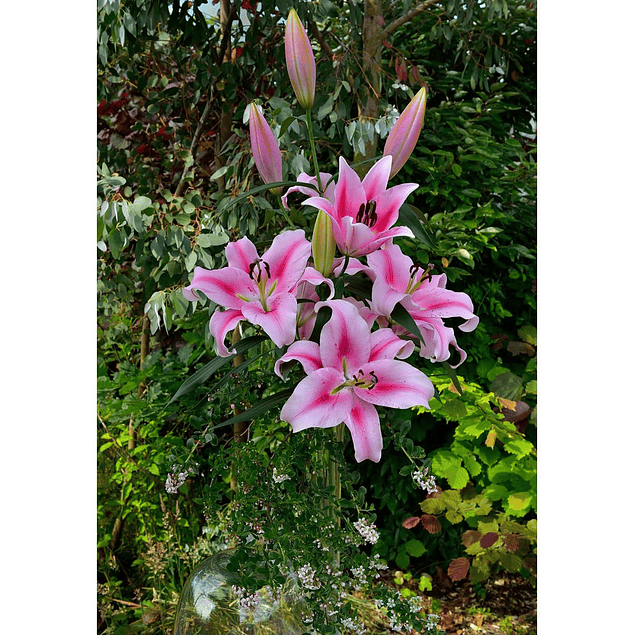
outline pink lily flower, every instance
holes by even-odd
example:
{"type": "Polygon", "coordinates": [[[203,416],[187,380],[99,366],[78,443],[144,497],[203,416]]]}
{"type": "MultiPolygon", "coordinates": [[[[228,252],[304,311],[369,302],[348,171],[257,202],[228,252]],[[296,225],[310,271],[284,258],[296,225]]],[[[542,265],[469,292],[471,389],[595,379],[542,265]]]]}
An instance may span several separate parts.
{"type": "MultiPolygon", "coordinates": [[[[299,192],[309,197],[318,194],[318,186],[316,177],[303,172],[297,178],[298,182],[307,183],[307,186],[293,186],[288,189],[282,197],[283,204],[286,209],[289,209],[287,198],[290,193],[295,192],[299,192]]],[[[330,200],[334,200],[335,186],[335,182],[332,178],[332,174],[320,172],[320,184],[324,192],[324,197],[330,200]]]]}
{"type": "Polygon", "coordinates": [[[260,258],[253,243],[246,237],[227,245],[225,251],[229,267],[209,271],[196,266],[192,283],[183,289],[184,296],[191,301],[199,300],[195,290],[203,291],[209,299],[226,308],[226,311],[216,311],[210,321],[210,331],[215,340],[218,353],[222,357],[232,354],[224,344],[225,335],[240,322],[246,320],[253,324],[261,326],[278,348],[287,345],[295,340],[297,303],[293,290],[304,275],[312,244],[305,238],[304,230],[285,231],[275,237],[270,248],[260,258]]]}
{"type": "Polygon", "coordinates": [[[325,193],[324,197],[312,196],[302,204],[313,206],[325,212],[332,218],[335,240],[341,253],[350,256],[361,256],[371,253],[396,236],[414,236],[408,227],[392,227],[398,218],[400,208],[410,193],[419,186],[413,182],[386,188],[391,169],[392,157],[388,156],[378,161],[362,180],[342,157],[339,161],[339,177],[331,198],[325,193]]]}
{"type": "MultiPolygon", "coordinates": [[[[276,138],[268,124],[259,107],[255,104],[251,102],[249,117],[250,141],[255,164],[264,183],[269,183],[282,181],[282,156],[276,138]]],[[[283,188],[273,188],[281,192],[283,188]]]]}
{"type": "Polygon", "coordinates": [[[426,106],[426,88],[421,88],[400,116],[389,134],[385,144],[383,156],[391,155],[393,159],[392,167],[390,173],[390,179],[401,169],[411,155],[419,137],[423,124],[426,106]]]}
{"type": "Polygon", "coordinates": [[[380,460],[382,448],[382,435],[376,405],[405,409],[418,405],[427,405],[434,392],[433,384],[422,372],[405,362],[396,360],[396,356],[403,355],[406,344],[386,328],[372,332],[354,305],[344,300],[331,300],[316,304],[316,310],[325,305],[332,309],[332,317],[322,329],[319,344],[309,341],[295,341],[275,365],[275,372],[282,377],[280,370],[282,364],[291,360],[298,360],[308,375],[296,387],[292,395],[282,408],[281,419],[290,423],[294,432],[311,427],[332,428],[343,422],[351,433],[357,461],[370,460],[376,462],[380,460]]]}
{"type": "Polygon", "coordinates": [[[288,72],[291,83],[299,103],[305,109],[309,109],[313,106],[316,82],[316,66],[314,56],[309,39],[295,9],[291,9],[288,18],[285,33],[285,53],[288,72]]]}
{"type": "Polygon", "coordinates": [[[401,303],[414,319],[425,339],[421,344],[421,355],[436,361],[445,361],[450,357],[449,345],[455,347],[460,355],[459,366],[464,360],[467,354],[457,345],[453,329],[444,325],[442,318],[459,317],[467,320],[458,327],[465,332],[473,331],[477,327],[479,319],[474,313],[473,303],[467,294],[446,289],[447,278],[445,274],[431,275],[429,271],[415,265],[409,257],[402,253],[398,246],[391,244],[367,256],[368,267],[374,277],[370,307],[379,316],[389,317],[397,303],[401,303]]]}

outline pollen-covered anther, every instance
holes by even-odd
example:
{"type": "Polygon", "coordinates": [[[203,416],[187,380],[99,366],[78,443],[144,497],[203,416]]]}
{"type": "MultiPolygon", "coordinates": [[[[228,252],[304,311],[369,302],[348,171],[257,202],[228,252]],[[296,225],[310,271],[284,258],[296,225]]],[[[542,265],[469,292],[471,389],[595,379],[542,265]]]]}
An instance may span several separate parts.
{"type": "Polygon", "coordinates": [[[371,200],[364,204],[361,204],[355,218],[356,223],[362,223],[372,228],[376,223],[378,219],[376,210],[377,204],[375,200],[371,200]]]}
{"type": "Polygon", "coordinates": [[[249,265],[249,274],[252,279],[257,283],[261,282],[262,273],[264,268],[267,278],[267,279],[271,277],[270,267],[267,262],[259,258],[258,258],[249,265]],[[257,269],[257,274],[254,278],[254,273],[257,269]]]}

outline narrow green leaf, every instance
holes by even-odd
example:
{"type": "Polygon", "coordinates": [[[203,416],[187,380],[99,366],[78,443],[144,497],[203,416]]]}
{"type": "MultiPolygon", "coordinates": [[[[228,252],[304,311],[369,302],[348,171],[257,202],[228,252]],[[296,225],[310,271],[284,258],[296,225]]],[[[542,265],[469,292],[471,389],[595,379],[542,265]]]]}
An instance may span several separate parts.
{"type": "Polygon", "coordinates": [[[442,362],[442,363],[446,371],[458,393],[462,396],[463,394],[462,388],[455,371],[448,363],[447,361],[442,362]]]}
{"type": "Polygon", "coordinates": [[[409,228],[417,239],[424,244],[427,249],[434,249],[434,240],[431,234],[426,229],[422,221],[423,214],[410,205],[405,204],[400,207],[399,213],[398,224],[403,225],[409,228]]]}
{"type": "Polygon", "coordinates": [[[390,317],[396,322],[422,341],[425,342],[425,341],[415,321],[405,308],[399,303],[397,303],[390,317]]]}
{"type": "Polygon", "coordinates": [[[215,372],[221,368],[238,354],[242,354],[249,349],[267,338],[262,335],[257,335],[241,340],[235,347],[237,353],[226,357],[216,357],[184,382],[170,400],[167,405],[168,405],[182,396],[188,393],[205,382],[215,372]]]}

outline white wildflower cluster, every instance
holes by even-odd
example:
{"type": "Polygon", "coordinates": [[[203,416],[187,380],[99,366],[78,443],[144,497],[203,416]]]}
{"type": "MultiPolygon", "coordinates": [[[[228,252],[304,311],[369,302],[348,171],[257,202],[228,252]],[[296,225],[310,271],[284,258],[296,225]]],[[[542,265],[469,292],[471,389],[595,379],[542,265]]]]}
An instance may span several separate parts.
{"type": "Polygon", "coordinates": [[[314,544],[321,550],[325,552],[327,552],[329,551],[329,547],[324,545],[320,539],[321,538],[317,538],[314,540],[314,544]]]}
{"type": "Polygon", "coordinates": [[[194,469],[190,466],[187,470],[179,472],[177,466],[172,466],[172,473],[169,473],[166,479],[165,486],[166,491],[170,494],[176,494],[179,488],[191,474],[194,474],[194,469]]]}
{"type": "Polygon", "coordinates": [[[402,622],[399,616],[395,610],[396,603],[394,598],[388,598],[385,602],[381,599],[375,600],[376,606],[385,613],[389,620],[391,629],[398,632],[404,631],[409,632],[412,630],[411,624],[407,622],[402,622]]]}
{"type": "Polygon", "coordinates": [[[356,581],[354,585],[355,590],[360,590],[365,586],[369,584],[373,578],[375,579],[380,577],[379,571],[387,569],[387,565],[379,559],[379,554],[375,554],[372,558],[369,558],[366,566],[361,565],[350,570],[356,581]]]}
{"type": "Polygon", "coordinates": [[[273,481],[276,483],[281,483],[287,480],[290,480],[291,478],[290,476],[286,474],[282,474],[278,473],[277,467],[273,467],[273,481]]]}
{"type": "Polygon", "coordinates": [[[316,590],[320,588],[321,584],[320,580],[316,576],[316,572],[309,564],[305,564],[298,570],[297,574],[303,586],[308,589],[312,590],[316,590]]]}
{"type": "Polygon", "coordinates": [[[361,518],[353,524],[355,527],[365,541],[371,544],[375,544],[379,538],[379,535],[374,524],[369,522],[365,518],[361,518]]]}
{"type": "Polygon", "coordinates": [[[349,617],[340,619],[340,625],[346,629],[348,629],[356,634],[361,635],[367,631],[363,623],[358,620],[354,620],[349,617]]]}
{"type": "Polygon", "coordinates": [[[256,611],[260,602],[260,596],[258,592],[250,593],[244,588],[236,585],[232,585],[232,589],[235,595],[238,600],[240,609],[246,612],[252,612],[256,611]]]}
{"type": "Polygon", "coordinates": [[[428,468],[424,468],[424,470],[417,470],[412,473],[412,477],[416,484],[422,489],[427,490],[428,494],[432,494],[438,491],[436,484],[435,476],[428,474],[428,468]]]}
{"type": "Polygon", "coordinates": [[[425,627],[426,631],[431,631],[436,632],[439,623],[441,618],[439,615],[430,613],[426,616],[426,620],[425,627]]]}

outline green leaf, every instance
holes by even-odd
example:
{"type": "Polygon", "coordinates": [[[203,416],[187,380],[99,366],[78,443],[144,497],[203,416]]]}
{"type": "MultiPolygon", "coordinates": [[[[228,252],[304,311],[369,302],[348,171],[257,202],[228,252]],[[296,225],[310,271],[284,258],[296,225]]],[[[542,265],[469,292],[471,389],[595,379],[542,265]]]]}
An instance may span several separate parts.
{"type": "Polygon", "coordinates": [[[521,339],[526,342],[535,346],[537,345],[537,330],[535,326],[527,325],[518,328],[518,334],[521,339]]]}
{"type": "Polygon", "coordinates": [[[408,554],[414,557],[419,557],[423,555],[427,550],[423,543],[418,540],[414,539],[409,541],[404,545],[408,554]]]}
{"type": "Polygon", "coordinates": [[[400,551],[397,555],[395,559],[396,564],[400,569],[407,570],[409,566],[410,562],[410,556],[404,551],[400,551]]]}
{"type": "Polygon", "coordinates": [[[423,223],[423,213],[419,210],[408,204],[403,204],[400,209],[397,224],[406,226],[413,232],[414,236],[430,250],[434,250],[434,239],[431,233],[428,232],[423,223]]]}
{"type": "Polygon", "coordinates": [[[208,380],[211,375],[230,361],[238,354],[242,354],[254,346],[267,339],[265,335],[257,335],[241,340],[235,347],[237,353],[226,357],[217,357],[207,364],[184,382],[170,400],[167,405],[193,390],[208,380]]]}
{"type": "Polygon", "coordinates": [[[293,392],[294,388],[289,388],[281,391],[262,400],[255,406],[239,414],[216,425],[212,429],[223,427],[244,421],[254,419],[270,409],[274,406],[290,397],[293,392]]]}
{"type": "Polygon", "coordinates": [[[508,498],[508,502],[511,509],[518,511],[528,508],[530,506],[533,495],[529,492],[523,492],[521,493],[517,493],[511,494],[508,498]]]}

